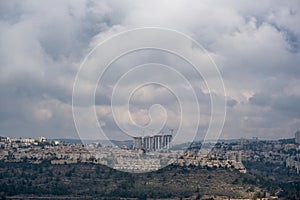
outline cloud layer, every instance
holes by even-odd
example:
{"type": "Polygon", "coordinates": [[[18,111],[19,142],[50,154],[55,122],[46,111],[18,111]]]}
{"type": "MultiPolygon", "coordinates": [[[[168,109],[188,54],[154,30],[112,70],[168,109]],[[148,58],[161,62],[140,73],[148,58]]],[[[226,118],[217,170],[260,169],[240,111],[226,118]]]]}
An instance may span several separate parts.
{"type": "MultiPolygon", "coordinates": [[[[192,37],[208,51],[218,66],[225,84],[227,96],[227,116],[221,138],[237,138],[246,137],[277,138],[292,137],[294,132],[300,128],[300,35],[300,1],[266,1],[260,2],[248,1],[244,2],[234,1],[227,2],[213,1],[126,1],[96,0],[76,1],[7,1],[0,1],[0,134],[15,137],[37,137],[41,134],[51,138],[64,137],[78,137],[72,117],[72,89],[76,74],[83,59],[94,46],[113,34],[132,28],[153,26],[178,30],[192,37]]],[[[202,113],[199,132],[204,133],[207,129],[210,111],[210,98],[202,79],[194,73],[190,66],[179,59],[160,52],[144,51],[127,57],[115,63],[108,72],[96,92],[96,111],[101,127],[115,139],[120,138],[120,130],[116,125],[110,109],[110,98],[114,83],[130,66],[155,61],[174,66],[196,87],[202,113]]],[[[158,86],[148,86],[137,90],[132,99],[130,106],[131,115],[135,122],[144,125],[149,122],[148,109],[154,104],[162,104],[168,112],[166,129],[178,127],[180,109],[176,98],[170,91],[158,86]]],[[[128,124],[132,122],[124,114],[123,123],[128,124]]],[[[191,120],[196,113],[191,112],[191,120]]],[[[158,119],[164,116],[157,113],[158,119]]]]}

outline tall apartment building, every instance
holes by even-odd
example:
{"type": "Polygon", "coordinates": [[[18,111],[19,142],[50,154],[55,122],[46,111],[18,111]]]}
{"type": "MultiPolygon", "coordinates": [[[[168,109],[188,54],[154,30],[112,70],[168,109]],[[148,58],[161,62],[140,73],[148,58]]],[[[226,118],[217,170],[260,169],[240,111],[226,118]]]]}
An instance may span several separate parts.
{"type": "Polygon", "coordinates": [[[300,144],[300,131],[298,130],[295,134],[295,142],[298,144],[300,144]]]}
{"type": "Polygon", "coordinates": [[[162,149],[169,149],[172,138],[172,134],[157,134],[157,135],[141,137],[134,137],[133,148],[136,149],[143,149],[149,151],[154,151],[162,149]]]}

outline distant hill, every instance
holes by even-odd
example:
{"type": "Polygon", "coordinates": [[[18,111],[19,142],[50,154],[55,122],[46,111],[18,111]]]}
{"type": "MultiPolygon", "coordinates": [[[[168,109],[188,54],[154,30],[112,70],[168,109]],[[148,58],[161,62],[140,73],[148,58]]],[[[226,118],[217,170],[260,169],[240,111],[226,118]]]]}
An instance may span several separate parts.
{"type": "Polygon", "coordinates": [[[290,138],[286,139],[280,139],[279,141],[286,144],[295,143],[295,138],[290,138]]]}
{"type": "Polygon", "coordinates": [[[85,140],[83,141],[79,139],[63,138],[60,138],[56,139],[49,139],[49,141],[53,141],[57,140],[63,142],[73,144],[84,144],[101,143],[103,145],[110,145],[110,143],[112,143],[117,146],[119,147],[123,147],[121,146],[125,145],[128,147],[131,147],[133,143],[133,141],[131,140],[120,141],[116,140],[109,140],[111,141],[105,140],[85,140]]]}

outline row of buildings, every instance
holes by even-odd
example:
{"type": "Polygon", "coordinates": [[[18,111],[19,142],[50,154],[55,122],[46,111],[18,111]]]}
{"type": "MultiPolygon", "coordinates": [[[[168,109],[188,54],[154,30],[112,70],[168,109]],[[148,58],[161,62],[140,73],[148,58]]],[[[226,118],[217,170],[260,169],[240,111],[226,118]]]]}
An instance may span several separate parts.
{"type": "Polygon", "coordinates": [[[208,155],[204,156],[200,153],[201,145],[196,146],[187,151],[180,149],[169,149],[172,138],[172,134],[164,134],[142,137],[135,137],[134,142],[133,149],[112,147],[108,146],[100,146],[96,144],[83,145],[66,143],[58,143],[51,141],[47,141],[46,138],[41,137],[37,139],[13,139],[0,137],[0,160],[7,162],[24,162],[39,163],[45,160],[50,160],[52,164],[62,164],[84,162],[107,165],[119,170],[134,172],[151,171],[159,169],[164,166],[173,163],[183,166],[188,166],[192,165],[211,168],[234,168],[243,173],[247,172],[242,161],[270,163],[287,167],[292,171],[296,171],[299,175],[300,167],[300,146],[297,142],[297,132],[294,140],[275,140],[271,141],[255,140],[245,140],[217,143],[208,155]]]}
{"type": "Polygon", "coordinates": [[[199,151],[190,150],[186,152],[175,161],[175,165],[176,164],[180,166],[197,166],[209,168],[217,168],[234,169],[238,170],[241,173],[246,173],[247,171],[245,167],[242,162],[242,152],[240,151],[225,151],[219,152],[215,149],[213,149],[208,155],[202,156],[199,151]]]}

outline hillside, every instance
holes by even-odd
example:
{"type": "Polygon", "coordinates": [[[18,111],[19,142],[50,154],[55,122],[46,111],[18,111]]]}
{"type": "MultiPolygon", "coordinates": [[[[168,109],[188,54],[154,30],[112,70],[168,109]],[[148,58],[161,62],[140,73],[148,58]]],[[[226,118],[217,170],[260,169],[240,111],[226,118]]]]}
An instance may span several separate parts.
{"type": "Polygon", "coordinates": [[[121,197],[130,198],[161,198],[200,197],[204,195],[210,195],[240,198],[252,197],[263,190],[255,186],[256,182],[256,177],[248,174],[241,174],[237,171],[233,171],[221,169],[216,169],[184,168],[176,166],[169,166],[161,170],[154,172],[142,174],[131,174],[117,171],[104,166],[89,164],[59,165],[51,165],[47,162],[38,165],[25,163],[0,163],[0,189],[2,196],[13,196],[18,195],[23,199],[27,196],[58,196],[56,195],[71,197],[87,197],[96,198],[94,197],[117,198],[121,197]]]}

